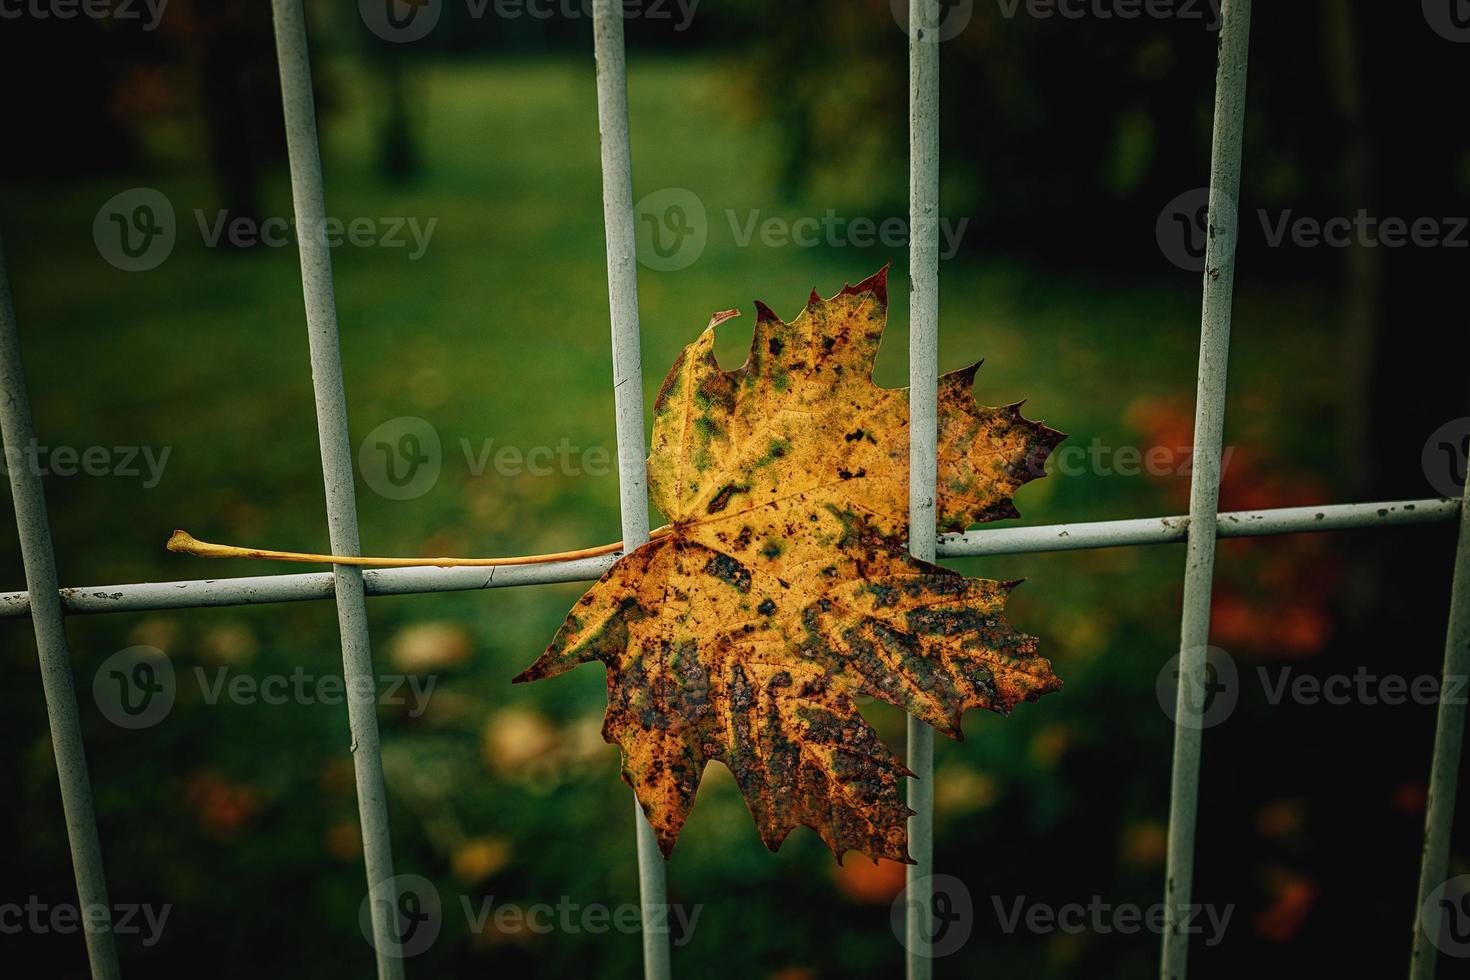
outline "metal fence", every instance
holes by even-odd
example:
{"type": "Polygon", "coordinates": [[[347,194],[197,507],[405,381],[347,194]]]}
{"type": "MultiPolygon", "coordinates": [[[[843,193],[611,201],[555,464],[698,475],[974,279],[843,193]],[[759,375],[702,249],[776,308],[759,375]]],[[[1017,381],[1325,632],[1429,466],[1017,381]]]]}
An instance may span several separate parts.
{"type": "MultiPolygon", "coordinates": [[[[976,531],[935,536],[938,276],[938,0],[910,0],[911,282],[911,551],[925,559],[1185,542],[1187,548],[1169,828],[1161,976],[1173,980],[1186,975],[1200,750],[1215,539],[1460,520],[1444,668],[1446,678],[1470,673],[1470,530],[1465,501],[1440,500],[1335,505],[1223,514],[1217,512],[1234,270],[1234,238],[1214,232],[1233,216],[1239,189],[1252,0],[1223,0],[1210,189],[1211,230],[1206,258],[1189,516],[976,531]]],[[[395,887],[365,608],[365,596],[469,590],[597,579],[617,555],[545,565],[479,569],[416,568],[370,571],[341,565],[326,573],[59,589],[41,478],[31,467],[9,466],[28,591],[0,595],[0,618],[32,618],[78,892],[83,908],[109,908],[64,624],[64,615],[336,599],[369,894],[395,887]]],[[[272,0],[301,264],[331,546],[338,555],[360,554],[353,476],[330,256],[323,234],[324,198],[302,0],[272,0]]],[[[630,550],[649,537],[634,224],[622,11],[619,0],[593,0],[623,541],[630,550]]],[[[909,784],[910,846],[907,977],[930,978],[932,961],[921,954],[931,921],[930,895],[921,891],[933,869],[933,731],[911,717],[908,724],[908,766],[920,777],[909,784]]],[[[1466,706],[1440,699],[1419,891],[1420,905],[1445,878],[1466,706]]],[[[0,419],[6,450],[31,444],[34,435],[10,289],[0,256],[0,419]]],[[[665,866],[646,820],[635,803],[640,891],[643,910],[666,905],[665,866]]],[[[397,903],[371,902],[378,977],[389,980],[405,974],[396,950],[397,903]]],[[[85,931],[93,978],[104,980],[121,976],[110,927],[85,931]]],[[[667,935],[644,930],[645,977],[655,980],[671,976],[667,935]]],[[[1416,928],[1410,977],[1433,978],[1437,952],[1424,928],[1416,928]]]]}

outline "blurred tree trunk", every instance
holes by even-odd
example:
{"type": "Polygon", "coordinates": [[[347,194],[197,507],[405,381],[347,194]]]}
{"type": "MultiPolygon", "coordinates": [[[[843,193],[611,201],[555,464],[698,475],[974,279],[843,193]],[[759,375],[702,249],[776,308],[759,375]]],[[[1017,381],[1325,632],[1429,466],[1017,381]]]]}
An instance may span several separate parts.
{"type": "MultiPolygon", "coordinates": [[[[1469,247],[1387,247],[1380,242],[1382,221],[1432,219],[1442,234],[1454,231],[1448,218],[1469,213],[1465,184],[1466,148],[1464,113],[1450,96],[1463,82],[1470,49],[1438,36],[1426,23],[1416,4],[1392,11],[1345,0],[1327,0],[1326,47],[1336,110],[1344,125],[1342,200],[1346,217],[1364,210],[1380,224],[1342,255],[1344,375],[1343,405],[1346,490],[1359,500],[1395,500],[1437,495],[1423,471],[1422,452],[1426,438],[1446,420],[1470,415],[1470,337],[1457,310],[1470,256],[1469,247]]],[[[1372,623],[1418,619],[1416,636],[1443,630],[1450,539],[1439,533],[1427,551],[1406,550],[1391,532],[1358,549],[1344,602],[1345,621],[1354,632],[1372,623]],[[1397,613],[1385,620],[1385,602],[1397,613]]]]}
{"type": "MultiPolygon", "coordinates": [[[[1345,471],[1351,499],[1363,499],[1371,484],[1371,456],[1368,451],[1371,427],[1368,393],[1371,385],[1378,310],[1381,300],[1382,267],[1378,251],[1357,241],[1343,252],[1341,295],[1345,371],[1342,410],[1345,427],[1344,445],[1350,449],[1345,471]]],[[[1366,122],[1359,50],[1359,28],[1349,0],[1327,0],[1323,16],[1325,64],[1329,75],[1329,90],[1344,137],[1339,201],[1346,215],[1362,207],[1375,212],[1372,184],[1373,158],[1366,122]]]]}
{"type": "MultiPolygon", "coordinates": [[[[1348,4],[1333,0],[1327,29],[1340,111],[1348,125],[1344,192],[1353,214],[1364,207],[1381,225],[1343,257],[1347,399],[1344,475],[1355,494],[1369,501],[1435,497],[1421,458],[1429,434],[1449,419],[1470,415],[1470,335],[1464,324],[1463,295],[1470,248],[1382,245],[1381,221],[1433,219],[1441,234],[1453,231],[1452,216],[1470,214],[1465,187],[1466,129],[1461,99],[1470,47],[1443,39],[1427,25],[1419,4],[1348,4]]],[[[1392,841],[1395,855],[1373,895],[1362,895],[1359,872],[1335,865],[1324,874],[1322,915],[1341,934],[1376,932],[1398,942],[1402,960],[1408,962],[1425,788],[1429,772],[1435,713],[1432,705],[1390,714],[1380,705],[1355,704],[1340,711],[1314,733],[1334,748],[1333,758],[1318,775],[1343,785],[1338,812],[1353,812],[1353,821],[1332,821],[1316,841],[1325,853],[1345,853],[1365,839],[1392,841]],[[1375,758],[1411,760],[1403,768],[1370,762],[1375,758]]],[[[1440,676],[1455,536],[1449,525],[1363,533],[1344,540],[1350,582],[1329,669],[1346,671],[1359,664],[1379,676],[1440,676]]],[[[1462,836],[1454,844],[1461,855],[1467,843],[1462,836]]]]}
{"type": "Polygon", "coordinates": [[[261,216],[260,187],[264,150],[259,123],[262,107],[280,99],[271,79],[275,66],[269,5],[205,3],[192,4],[191,10],[197,27],[201,96],[209,159],[222,205],[232,220],[244,218],[258,224],[261,216]]]}
{"type": "Polygon", "coordinates": [[[406,67],[402,58],[390,56],[379,61],[385,92],[385,108],[379,136],[379,159],[382,174],[391,182],[399,184],[410,182],[420,174],[421,160],[413,128],[406,67]]]}

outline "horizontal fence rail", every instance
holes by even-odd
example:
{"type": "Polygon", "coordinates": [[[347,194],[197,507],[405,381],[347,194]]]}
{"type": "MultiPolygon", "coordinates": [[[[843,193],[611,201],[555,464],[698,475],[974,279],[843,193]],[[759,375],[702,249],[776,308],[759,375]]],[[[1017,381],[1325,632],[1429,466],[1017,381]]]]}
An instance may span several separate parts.
{"type": "MultiPolygon", "coordinates": [[[[60,594],[62,608],[67,614],[80,615],[281,603],[333,599],[334,574],[321,572],[62,588],[60,594]]],[[[942,559],[1181,543],[1187,540],[1189,518],[1183,515],[1151,518],[982,530],[940,536],[937,552],[942,559]]],[[[1452,499],[1425,499],[1412,501],[1329,505],[1220,513],[1216,530],[1220,539],[1403,526],[1449,522],[1459,518],[1460,502],[1452,499]]],[[[365,571],[364,577],[367,596],[414,595],[597,580],[617,561],[618,553],[564,562],[492,568],[403,568],[365,571]]],[[[25,618],[32,611],[28,592],[0,593],[0,620],[25,618]]]]}

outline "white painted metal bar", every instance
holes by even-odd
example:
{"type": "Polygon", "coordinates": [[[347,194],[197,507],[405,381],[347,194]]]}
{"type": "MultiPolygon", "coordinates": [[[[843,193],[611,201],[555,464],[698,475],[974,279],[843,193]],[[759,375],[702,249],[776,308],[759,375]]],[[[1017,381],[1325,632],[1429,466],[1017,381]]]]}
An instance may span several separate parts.
{"type": "Polygon", "coordinates": [[[1181,654],[1177,697],[1165,894],[1166,926],[1162,943],[1161,976],[1167,980],[1182,980],[1186,977],[1193,873],[1203,711],[1215,551],[1229,344],[1235,272],[1239,196],[1252,0],[1223,0],[1219,47],[1200,349],[1194,435],[1192,482],[1181,630],[1181,654]]]}
{"type": "MultiPolygon", "coordinates": [[[[627,550],[634,550],[650,539],[637,285],[636,233],[627,98],[627,79],[622,0],[592,0],[612,344],[613,381],[618,457],[622,534],[627,550]]],[[[649,923],[664,921],[667,903],[665,861],[639,802],[634,803],[643,933],[644,973],[646,980],[666,980],[671,975],[668,932],[649,929],[649,923]]]]}
{"type": "Polygon", "coordinates": [[[100,844],[80,724],[41,473],[25,462],[25,448],[35,444],[35,434],[20,349],[18,325],[3,254],[0,248],[0,424],[28,591],[36,597],[31,611],[49,724],[80,907],[84,924],[89,921],[88,913],[102,916],[106,926],[83,929],[93,980],[115,980],[120,976],[100,844]]]}
{"type": "MultiPolygon", "coordinates": [[[[1448,697],[1440,699],[1432,765],[1415,924],[1410,980],[1435,980],[1439,956],[1428,929],[1436,920],[1426,921],[1423,910],[1432,893],[1445,882],[1448,871],[1451,833],[1466,720],[1466,700],[1448,697]]],[[[1470,519],[1470,489],[1468,485],[1461,512],[1442,676],[1446,683],[1441,690],[1456,690],[1449,680],[1470,675],[1470,519]]]]}
{"type": "MultiPolygon", "coordinates": [[[[937,534],[936,490],[937,466],[938,361],[939,51],[940,0],[910,0],[909,22],[910,226],[909,259],[911,284],[909,365],[910,513],[909,548],[915,559],[936,560],[937,534]]],[[[909,980],[927,980],[933,975],[930,945],[934,935],[932,901],[934,798],[934,730],[911,714],[907,719],[907,766],[915,777],[907,782],[908,805],[914,812],[908,822],[909,851],[914,863],[906,867],[906,975],[909,980]]]]}
{"type": "MultiPolygon", "coordinates": [[[[335,594],[332,573],[305,573],[151,583],[69,587],[59,591],[63,611],[73,615],[264,604],[329,599],[335,594]]],[[[1185,542],[1189,523],[1187,515],[1139,519],[982,530],[940,536],[937,551],[941,558],[1056,552],[1185,542]]],[[[1454,500],[1432,499],[1415,501],[1329,505],[1219,514],[1216,534],[1221,538],[1270,536],[1281,534],[1381,528],[1448,522],[1459,518],[1461,503],[1454,500]]],[[[597,580],[620,556],[615,554],[567,562],[495,568],[407,568],[365,571],[365,590],[368,597],[449,592],[597,580]]],[[[0,620],[30,616],[28,592],[0,593],[0,620]]]]}
{"type": "MultiPolygon", "coordinates": [[[[298,239],[330,542],[334,555],[360,555],[353,468],[326,218],[321,161],[302,0],[273,0],[274,26],[280,72],[294,210],[298,239]]],[[[348,699],[349,724],[364,855],[379,980],[401,980],[404,974],[400,950],[396,895],[377,717],[377,705],[361,569],[336,565],[332,573],[348,699]]]]}
{"type": "MultiPolygon", "coordinates": [[[[1191,524],[1188,515],[1130,520],[982,530],[943,535],[938,543],[941,557],[959,557],[1068,551],[1185,542],[1191,524]]],[[[1454,500],[1432,499],[1400,502],[1328,505],[1218,514],[1215,533],[1220,539],[1425,524],[1458,519],[1460,503],[1454,500]]]]}
{"type": "MultiPolygon", "coordinates": [[[[79,614],[255,605],[329,599],[335,596],[334,573],[318,572],[117,585],[84,586],[60,590],[64,612],[79,614]]],[[[424,594],[595,580],[611,567],[618,555],[608,555],[574,561],[493,568],[438,568],[430,567],[364,571],[365,594],[369,596],[424,594]]],[[[0,593],[0,619],[19,618],[30,614],[28,592],[0,593]]]]}

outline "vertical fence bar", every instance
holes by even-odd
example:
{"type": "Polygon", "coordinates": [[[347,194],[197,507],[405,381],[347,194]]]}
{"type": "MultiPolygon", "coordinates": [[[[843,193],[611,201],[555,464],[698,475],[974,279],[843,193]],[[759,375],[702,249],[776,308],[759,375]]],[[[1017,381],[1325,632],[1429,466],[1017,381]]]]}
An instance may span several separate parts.
{"type": "MultiPolygon", "coordinates": [[[[331,549],[338,555],[360,555],[353,472],[330,253],[326,238],[323,182],[302,0],[273,0],[274,25],[279,62],[295,217],[297,230],[331,549]]],[[[348,694],[349,724],[379,980],[398,980],[403,976],[388,820],[362,573],[359,568],[338,565],[333,570],[344,673],[348,694]]]]}
{"type": "Polygon", "coordinates": [[[43,486],[38,470],[27,462],[26,450],[36,442],[19,344],[18,327],[3,251],[0,246],[0,426],[13,499],[50,728],[80,908],[85,912],[96,909],[106,910],[104,927],[84,930],[93,980],[115,980],[120,976],[99,839],[78,712],[43,486]]]}
{"type": "Polygon", "coordinates": [[[1223,6],[1216,94],[1197,395],[1194,431],[1194,457],[1182,616],[1166,878],[1166,926],[1163,938],[1161,976],[1167,980],[1183,980],[1187,970],[1189,906],[1191,901],[1203,709],[1207,687],[1206,647],[1208,642],[1233,291],[1251,11],[1251,0],[1225,0],[1223,6]]]}
{"type": "MultiPolygon", "coordinates": [[[[936,559],[937,533],[936,517],[938,345],[939,55],[940,0],[911,0],[909,17],[910,213],[910,518],[909,547],[914,557],[930,563],[936,559]]],[[[908,822],[910,854],[916,863],[906,868],[906,975],[909,980],[927,980],[933,974],[928,944],[932,938],[932,894],[934,801],[933,780],[933,728],[911,715],[907,719],[907,766],[918,777],[908,782],[908,803],[914,814],[908,822]]]]}
{"type": "MultiPolygon", "coordinates": [[[[627,73],[621,0],[593,0],[594,39],[612,342],[612,354],[622,533],[626,552],[642,545],[649,539],[648,499],[637,285],[636,235],[627,98],[627,73]]],[[[640,804],[634,799],[636,840],[643,923],[644,973],[646,980],[666,980],[670,975],[670,953],[667,933],[647,928],[667,903],[665,862],[640,804]]]]}
{"type": "MultiPolygon", "coordinates": [[[[1410,980],[1435,980],[1439,955],[1430,935],[1431,922],[1424,920],[1423,909],[1433,891],[1444,882],[1448,869],[1449,850],[1467,708],[1464,698],[1440,697],[1426,820],[1426,834],[1423,850],[1410,980]]],[[[1454,691],[1451,678],[1463,678],[1470,673],[1470,485],[1462,502],[1444,662],[1442,692],[1454,691]]]]}

